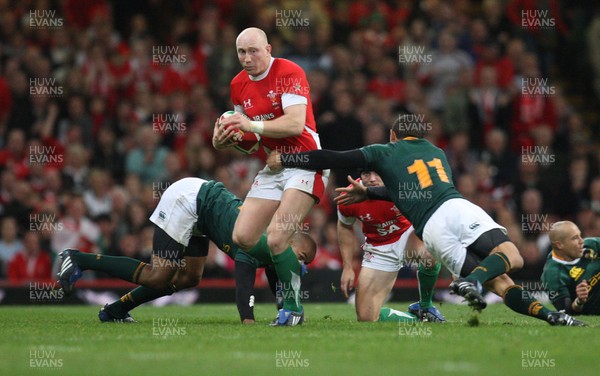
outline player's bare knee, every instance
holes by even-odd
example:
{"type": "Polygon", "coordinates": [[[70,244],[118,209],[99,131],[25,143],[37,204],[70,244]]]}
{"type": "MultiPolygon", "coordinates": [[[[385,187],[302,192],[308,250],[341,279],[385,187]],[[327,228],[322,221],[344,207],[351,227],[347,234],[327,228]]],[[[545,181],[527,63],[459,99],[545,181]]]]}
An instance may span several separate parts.
{"type": "Polygon", "coordinates": [[[258,240],[253,237],[249,234],[248,234],[241,232],[237,232],[234,230],[232,237],[233,242],[237,245],[242,249],[245,250],[249,250],[255,246],[257,244],[258,240]]]}
{"type": "Polygon", "coordinates": [[[376,312],[368,307],[363,307],[362,308],[360,304],[356,304],[356,309],[357,321],[362,322],[369,322],[378,321],[379,316],[379,312],[376,312]]]}

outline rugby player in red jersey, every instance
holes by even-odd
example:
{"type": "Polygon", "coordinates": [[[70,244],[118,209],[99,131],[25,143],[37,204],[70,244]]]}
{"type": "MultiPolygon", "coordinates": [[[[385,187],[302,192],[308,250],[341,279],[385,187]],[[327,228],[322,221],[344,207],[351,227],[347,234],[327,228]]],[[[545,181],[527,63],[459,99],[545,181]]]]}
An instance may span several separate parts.
{"type": "MultiPolygon", "coordinates": [[[[215,123],[213,145],[217,150],[231,146],[233,137],[239,130],[260,134],[265,150],[293,153],[321,149],[314,118],[306,74],[298,65],[289,60],[271,57],[271,47],[263,30],[256,28],[248,28],[241,32],[236,39],[236,50],[243,70],[231,80],[231,98],[236,114],[215,123]]],[[[304,313],[300,300],[300,273],[298,260],[289,245],[289,239],[296,230],[300,229],[307,214],[322,195],[328,180],[329,170],[314,171],[296,168],[283,169],[276,172],[267,166],[257,174],[245,200],[233,232],[233,241],[244,250],[251,250],[258,242],[266,229],[268,245],[272,252],[274,264],[283,290],[284,304],[273,324],[280,325],[296,325],[302,322],[304,313]]]]}
{"type": "MultiPolygon", "coordinates": [[[[353,229],[356,219],[360,220],[365,241],[362,247],[364,253],[356,291],[356,312],[358,321],[395,321],[412,322],[418,320],[436,322],[444,322],[445,318],[432,304],[434,286],[440,271],[441,264],[433,259],[426,250],[424,244],[417,237],[411,224],[391,201],[367,200],[356,204],[338,206],[338,240],[343,262],[343,270],[341,280],[341,289],[346,297],[354,284],[355,274],[352,263],[352,256],[358,245],[353,229]],[[414,262],[418,263],[418,273],[420,301],[409,306],[409,314],[382,306],[393,286],[399,270],[408,261],[409,265],[414,262]]],[[[384,185],[377,172],[362,170],[360,180],[365,187],[384,185]]]]}

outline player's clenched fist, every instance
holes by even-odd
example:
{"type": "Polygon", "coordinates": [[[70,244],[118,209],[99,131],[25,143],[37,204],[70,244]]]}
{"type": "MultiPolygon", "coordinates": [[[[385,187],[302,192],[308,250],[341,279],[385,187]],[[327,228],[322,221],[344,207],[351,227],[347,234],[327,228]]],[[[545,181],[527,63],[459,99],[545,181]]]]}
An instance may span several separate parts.
{"type": "Polygon", "coordinates": [[[582,303],[586,303],[588,298],[588,285],[586,280],[584,280],[576,286],[576,291],[577,299],[582,303]]]}

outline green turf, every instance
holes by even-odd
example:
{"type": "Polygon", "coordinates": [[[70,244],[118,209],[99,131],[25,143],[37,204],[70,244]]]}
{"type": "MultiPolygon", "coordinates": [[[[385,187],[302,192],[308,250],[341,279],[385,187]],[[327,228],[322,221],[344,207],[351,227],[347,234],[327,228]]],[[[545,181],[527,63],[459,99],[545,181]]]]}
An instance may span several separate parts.
{"type": "MultiPolygon", "coordinates": [[[[321,375],[534,375],[597,375],[600,371],[598,355],[600,317],[584,318],[593,327],[583,328],[551,327],[543,322],[515,314],[502,305],[489,306],[480,316],[477,328],[468,325],[470,309],[464,306],[445,305],[441,307],[450,323],[406,326],[390,323],[355,323],[353,308],[345,304],[305,304],[307,322],[301,327],[273,328],[266,325],[275,312],[273,305],[258,305],[255,314],[262,319],[255,326],[242,326],[238,321],[235,306],[206,304],[187,307],[141,307],[134,311],[138,324],[100,324],[96,317],[98,308],[91,306],[13,306],[0,308],[0,375],[218,375],[316,374],[321,375]]],[[[391,304],[393,308],[404,309],[408,304],[391,304]]]]}

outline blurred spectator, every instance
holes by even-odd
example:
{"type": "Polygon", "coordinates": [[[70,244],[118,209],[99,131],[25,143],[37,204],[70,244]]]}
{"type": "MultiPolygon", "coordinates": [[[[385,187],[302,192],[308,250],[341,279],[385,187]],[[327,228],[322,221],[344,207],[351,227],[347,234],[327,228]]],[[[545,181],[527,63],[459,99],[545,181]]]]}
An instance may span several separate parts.
{"type": "Polygon", "coordinates": [[[6,145],[0,151],[0,168],[4,169],[8,169],[12,171],[16,178],[21,179],[25,178],[28,173],[28,160],[29,154],[26,147],[27,145],[26,135],[24,131],[20,129],[13,129],[8,134],[6,145]]]}
{"type": "Polygon", "coordinates": [[[535,189],[531,188],[524,191],[520,197],[521,219],[522,228],[526,239],[534,240],[548,228],[548,216],[544,211],[544,204],[541,192],[535,189]]]}
{"type": "Polygon", "coordinates": [[[15,284],[34,281],[47,280],[51,278],[51,260],[48,251],[41,249],[39,234],[33,231],[27,231],[23,237],[23,246],[11,259],[8,266],[8,278],[10,282],[15,284]]]}
{"type": "Polygon", "coordinates": [[[1,264],[0,271],[3,276],[6,275],[8,264],[14,255],[23,248],[23,244],[21,240],[18,236],[18,227],[16,219],[13,217],[5,217],[1,220],[0,239],[0,260],[1,264]]]}
{"type": "Polygon", "coordinates": [[[452,170],[453,178],[455,182],[463,174],[472,172],[477,159],[476,153],[469,148],[470,139],[467,132],[457,132],[451,136],[449,144],[445,150],[449,164],[452,170]]]}
{"type": "Polygon", "coordinates": [[[95,169],[90,171],[87,184],[88,188],[83,193],[83,197],[89,216],[93,218],[103,214],[109,214],[112,210],[112,203],[110,195],[110,186],[111,184],[110,177],[105,170],[95,169]]]}
{"type": "Polygon", "coordinates": [[[577,212],[583,209],[587,201],[590,178],[590,172],[589,163],[587,159],[583,157],[572,158],[569,164],[568,171],[568,179],[563,181],[559,190],[561,193],[561,198],[557,204],[557,213],[563,218],[570,218],[574,219],[577,212]]]}
{"type": "Polygon", "coordinates": [[[165,147],[159,146],[159,136],[150,126],[145,126],[138,131],[137,136],[137,147],[127,153],[126,160],[126,171],[128,174],[132,173],[138,175],[144,184],[150,184],[161,180],[164,176],[164,164],[168,151],[165,147]]]}
{"type": "Polygon", "coordinates": [[[524,54],[523,59],[522,71],[519,77],[521,81],[516,84],[519,91],[514,100],[513,105],[513,112],[510,129],[513,149],[518,151],[525,147],[533,146],[532,131],[542,124],[549,126],[553,131],[557,130],[557,120],[553,102],[550,98],[554,91],[553,86],[549,85],[547,79],[542,77],[538,65],[536,56],[533,54],[524,54]]]}
{"type": "Polygon", "coordinates": [[[57,126],[58,138],[63,145],[68,146],[72,142],[74,137],[87,148],[91,148],[93,143],[93,130],[92,119],[87,111],[84,97],[80,95],[73,95],[67,99],[67,117],[60,120],[59,121],[57,126]],[[76,136],[72,134],[72,133],[78,134],[76,136]]]}
{"type": "Polygon", "coordinates": [[[510,114],[510,96],[497,83],[497,71],[491,67],[483,67],[480,72],[480,79],[479,84],[474,86],[469,93],[469,98],[472,108],[473,136],[477,139],[483,140],[493,128],[508,129],[508,122],[510,114]]]}
{"type": "Polygon", "coordinates": [[[120,151],[115,132],[110,126],[104,126],[99,129],[90,163],[92,167],[100,168],[109,171],[111,176],[118,182],[122,182],[124,175],[124,154],[120,151]]]}
{"type": "Polygon", "coordinates": [[[27,181],[22,181],[18,180],[11,184],[10,199],[4,207],[4,215],[13,217],[15,218],[20,229],[25,229],[29,227],[30,219],[30,215],[33,213],[36,202],[37,196],[27,181]]]}
{"type": "Polygon", "coordinates": [[[117,255],[118,249],[118,238],[116,230],[116,225],[110,214],[101,214],[94,218],[94,221],[98,227],[99,233],[95,246],[94,253],[106,255],[117,255]]]}
{"type": "Polygon", "coordinates": [[[81,194],[86,187],[89,171],[88,163],[89,159],[89,151],[81,144],[76,143],[74,144],[69,144],[66,150],[65,160],[65,164],[62,170],[62,177],[65,189],[75,191],[81,194]]]}
{"type": "Polygon", "coordinates": [[[510,184],[516,178],[517,162],[517,157],[508,146],[508,140],[505,132],[498,128],[494,128],[487,133],[485,137],[485,147],[480,156],[481,160],[489,164],[492,168],[492,173],[494,184],[494,186],[502,186],[510,184]]]}
{"type": "Polygon", "coordinates": [[[432,59],[431,63],[421,65],[419,73],[419,81],[428,87],[427,94],[427,102],[431,110],[438,112],[442,110],[445,103],[446,93],[447,89],[457,81],[461,71],[468,70],[472,67],[472,61],[469,55],[457,48],[457,38],[450,30],[445,30],[440,33],[438,41],[439,47],[433,51],[432,59]]]}
{"type": "MultiPolygon", "coordinates": [[[[220,42],[216,44],[214,49],[207,59],[206,66],[207,74],[210,78],[208,85],[211,94],[216,100],[215,104],[217,108],[229,108],[230,101],[229,94],[230,88],[229,84],[231,80],[239,71],[239,64],[236,51],[230,47],[234,45],[237,34],[235,29],[230,25],[224,25],[220,33],[220,42]]],[[[311,95],[315,88],[311,84],[311,95]]]]}
{"type": "Polygon", "coordinates": [[[405,94],[404,83],[400,78],[398,72],[398,66],[396,61],[391,58],[385,58],[380,63],[377,75],[369,81],[367,89],[368,91],[376,94],[381,99],[388,99],[396,101],[401,104],[403,103],[405,94]]]}
{"type": "Polygon", "coordinates": [[[128,257],[136,259],[139,259],[141,256],[139,245],[139,241],[138,236],[130,233],[126,233],[120,237],[119,244],[119,254],[122,256],[128,257]]]}
{"type": "Polygon", "coordinates": [[[482,6],[483,16],[489,31],[489,35],[494,37],[495,41],[505,45],[508,41],[512,32],[511,31],[511,26],[510,21],[506,15],[503,7],[502,0],[483,0],[482,6]]]}
{"type": "MultiPolygon", "coordinates": [[[[468,132],[471,134],[476,133],[473,128],[480,129],[479,127],[473,127],[471,119],[469,115],[469,98],[471,82],[471,71],[462,71],[458,81],[454,84],[448,87],[447,91],[448,95],[443,110],[444,130],[445,134],[450,135],[456,132],[468,132]]],[[[476,141],[472,146],[476,148],[480,147],[476,141]]],[[[472,140],[479,140],[479,137],[472,137],[472,140]]]]}
{"type": "Polygon", "coordinates": [[[124,219],[120,225],[120,233],[127,233],[136,235],[140,233],[144,227],[148,224],[149,215],[141,201],[135,200],[128,204],[124,219]]]}
{"type": "Polygon", "coordinates": [[[65,204],[66,208],[66,213],[57,221],[59,225],[56,231],[52,233],[51,245],[52,251],[56,254],[67,248],[77,249],[83,252],[91,253],[94,249],[94,245],[97,241],[100,234],[98,226],[88,217],[84,200],[81,195],[74,194],[70,196],[65,204]]]}

